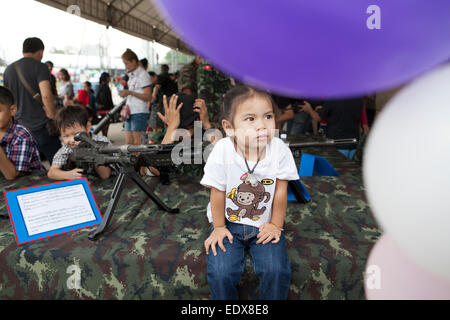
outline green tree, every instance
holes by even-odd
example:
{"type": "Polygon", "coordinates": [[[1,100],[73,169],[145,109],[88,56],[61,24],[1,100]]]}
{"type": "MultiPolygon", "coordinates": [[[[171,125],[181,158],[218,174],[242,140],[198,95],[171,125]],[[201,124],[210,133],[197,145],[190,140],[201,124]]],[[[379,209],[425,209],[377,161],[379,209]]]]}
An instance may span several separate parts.
{"type": "Polygon", "coordinates": [[[184,65],[191,62],[194,58],[194,56],[185,54],[181,52],[175,50],[172,50],[168,51],[163,61],[163,63],[165,63],[169,65],[171,65],[171,72],[179,70],[184,65]]]}

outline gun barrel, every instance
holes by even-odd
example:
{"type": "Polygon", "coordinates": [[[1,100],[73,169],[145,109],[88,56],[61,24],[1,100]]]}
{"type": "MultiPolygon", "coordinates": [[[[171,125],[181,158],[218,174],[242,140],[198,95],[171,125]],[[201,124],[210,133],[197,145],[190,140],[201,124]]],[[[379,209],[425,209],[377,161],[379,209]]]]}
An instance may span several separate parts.
{"type": "Polygon", "coordinates": [[[116,106],[108,112],[96,126],[94,130],[94,134],[98,134],[107,123],[109,122],[113,115],[120,111],[125,104],[126,103],[126,99],[125,99],[122,101],[116,106]]]}
{"type": "Polygon", "coordinates": [[[303,142],[301,142],[287,143],[288,147],[293,148],[297,148],[314,147],[319,146],[323,147],[324,146],[345,145],[357,145],[358,141],[355,137],[354,139],[330,139],[323,141],[303,142]]]}
{"type": "Polygon", "coordinates": [[[133,145],[111,146],[104,146],[99,148],[98,151],[101,154],[114,154],[118,153],[122,154],[137,153],[151,153],[167,151],[171,151],[174,145],[173,144],[163,145],[158,145],[133,145]]]}

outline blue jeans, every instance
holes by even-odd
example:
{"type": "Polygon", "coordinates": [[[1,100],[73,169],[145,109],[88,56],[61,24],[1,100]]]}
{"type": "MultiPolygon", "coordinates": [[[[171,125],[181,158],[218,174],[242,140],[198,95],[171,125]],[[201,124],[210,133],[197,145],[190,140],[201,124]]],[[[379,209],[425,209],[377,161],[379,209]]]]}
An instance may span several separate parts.
{"type": "Polygon", "coordinates": [[[210,248],[207,258],[207,277],[210,287],[211,299],[216,300],[238,300],[238,294],[237,286],[240,280],[246,264],[245,254],[248,250],[250,254],[253,268],[259,280],[260,300],[280,300],[287,299],[290,286],[291,274],[291,269],[289,260],[287,256],[284,233],[277,244],[257,244],[259,229],[252,226],[227,222],[227,227],[233,236],[233,244],[231,244],[226,237],[223,242],[227,252],[223,252],[216,244],[217,256],[214,256],[210,248]]]}
{"type": "Polygon", "coordinates": [[[141,132],[145,132],[146,130],[147,122],[149,118],[149,113],[138,113],[134,114],[131,114],[130,118],[129,119],[125,121],[125,131],[141,132]]]}

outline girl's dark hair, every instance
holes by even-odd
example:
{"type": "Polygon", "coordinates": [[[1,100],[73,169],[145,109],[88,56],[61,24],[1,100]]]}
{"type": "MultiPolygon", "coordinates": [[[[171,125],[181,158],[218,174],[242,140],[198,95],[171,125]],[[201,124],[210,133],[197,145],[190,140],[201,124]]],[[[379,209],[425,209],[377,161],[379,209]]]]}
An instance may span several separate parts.
{"type": "Polygon", "coordinates": [[[94,93],[94,89],[93,91],[91,82],[87,81],[85,81],[84,84],[86,84],[88,88],[91,93],[94,93]]]}
{"type": "Polygon", "coordinates": [[[64,81],[70,81],[70,76],[67,70],[63,68],[58,71],[63,74],[64,78],[64,81]]]}
{"type": "Polygon", "coordinates": [[[72,127],[77,124],[83,127],[87,127],[88,121],[88,113],[84,107],[80,106],[66,106],[59,110],[56,116],[56,124],[59,130],[67,128],[72,127]]]}
{"type": "Polygon", "coordinates": [[[129,61],[134,61],[139,62],[138,56],[137,56],[135,52],[134,53],[131,49],[127,49],[122,55],[121,58],[126,60],[129,61]]]}
{"type": "Polygon", "coordinates": [[[144,70],[147,70],[148,66],[148,60],[145,58],[144,58],[139,61],[142,63],[144,70]]]}
{"type": "Polygon", "coordinates": [[[221,113],[221,120],[228,120],[232,125],[236,110],[237,106],[249,99],[255,97],[259,97],[268,100],[272,107],[275,119],[277,112],[277,106],[272,97],[269,93],[247,86],[243,85],[239,85],[229,90],[225,95],[223,101],[221,113]]]}
{"type": "Polygon", "coordinates": [[[100,84],[102,84],[106,83],[107,79],[110,77],[109,73],[105,72],[104,71],[101,75],[99,80],[100,84]]]}

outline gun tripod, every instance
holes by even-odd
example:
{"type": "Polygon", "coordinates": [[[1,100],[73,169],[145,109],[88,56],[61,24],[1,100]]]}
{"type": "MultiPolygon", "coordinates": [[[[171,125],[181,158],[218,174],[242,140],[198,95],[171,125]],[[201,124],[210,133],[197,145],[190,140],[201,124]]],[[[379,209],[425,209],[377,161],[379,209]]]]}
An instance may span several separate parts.
{"type": "Polygon", "coordinates": [[[176,214],[180,212],[178,208],[170,209],[161,199],[157,197],[147,184],[134,169],[134,166],[122,166],[115,164],[111,165],[119,174],[112,192],[110,201],[104,215],[101,223],[99,227],[88,235],[89,240],[93,241],[97,240],[102,233],[103,233],[110,223],[116,207],[119,201],[120,196],[123,190],[126,178],[129,178],[137,184],[142,191],[157,205],[159,210],[163,210],[172,214],[176,214]]]}

